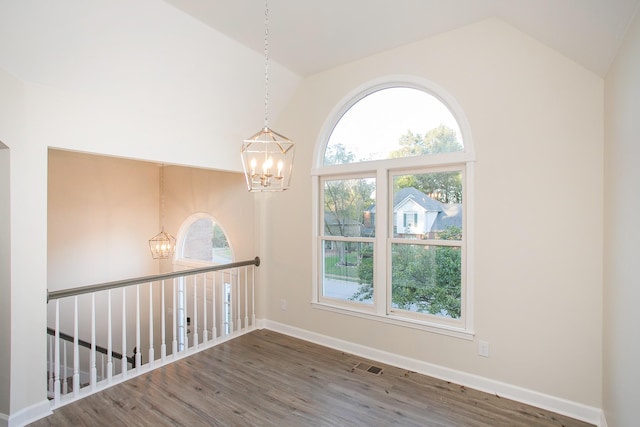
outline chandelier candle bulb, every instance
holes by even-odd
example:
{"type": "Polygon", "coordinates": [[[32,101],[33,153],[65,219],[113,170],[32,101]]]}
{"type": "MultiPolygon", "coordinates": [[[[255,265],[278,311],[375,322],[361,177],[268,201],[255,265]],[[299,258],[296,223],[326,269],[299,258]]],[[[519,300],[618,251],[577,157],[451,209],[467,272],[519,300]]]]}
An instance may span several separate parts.
{"type": "Polygon", "coordinates": [[[263,172],[264,172],[266,176],[271,176],[271,170],[273,163],[273,162],[272,158],[268,158],[263,165],[263,172]]]}

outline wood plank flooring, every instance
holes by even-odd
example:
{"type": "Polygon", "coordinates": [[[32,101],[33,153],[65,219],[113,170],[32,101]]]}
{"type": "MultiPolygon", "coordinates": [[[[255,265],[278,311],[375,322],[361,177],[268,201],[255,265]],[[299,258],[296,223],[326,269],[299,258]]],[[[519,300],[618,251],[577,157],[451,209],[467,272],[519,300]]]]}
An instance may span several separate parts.
{"type": "Polygon", "coordinates": [[[266,330],[258,330],[135,378],[58,409],[50,416],[35,422],[32,426],[324,426],[550,426],[582,427],[590,424],[447,382],[372,361],[266,330]],[[364,370],[370,365],[384,369],[379,375],[364,370]]]}

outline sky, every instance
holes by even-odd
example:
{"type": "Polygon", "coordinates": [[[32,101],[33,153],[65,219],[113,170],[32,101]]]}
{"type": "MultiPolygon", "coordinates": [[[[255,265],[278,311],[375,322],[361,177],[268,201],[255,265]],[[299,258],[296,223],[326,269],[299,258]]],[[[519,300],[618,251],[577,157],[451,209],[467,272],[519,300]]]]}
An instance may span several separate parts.
{"type": "Polygon", "coordinates": [[[388,153],[398,148],[398,139],[409,130],[414,134],[419,134],[423,135],[429,130],[443,124],[456,130],[461,142],[459,126],[451,113],[441,101],[433,96],[423,91],[410,88],[387,88],[373,93],[363,98],[355,104],[344,114],[335,127],[330,137],[328,147],[340,143],[356,154],[357,159],[368,159],[371,153],[374,160],[388,158],[388,153]]]}

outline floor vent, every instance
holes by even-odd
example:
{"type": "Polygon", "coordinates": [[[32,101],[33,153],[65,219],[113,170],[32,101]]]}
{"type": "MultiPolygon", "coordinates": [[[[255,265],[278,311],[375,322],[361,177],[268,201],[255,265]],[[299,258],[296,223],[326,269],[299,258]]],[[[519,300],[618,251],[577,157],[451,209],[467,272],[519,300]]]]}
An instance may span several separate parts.
{"type": "Polygon", "coordinates": [[[360,362],[354,368],[354,370],[365,371],[371,373],[375,375],[379,375],[383,373],[383,368],[382,368],[364,363],[360,362]]]}

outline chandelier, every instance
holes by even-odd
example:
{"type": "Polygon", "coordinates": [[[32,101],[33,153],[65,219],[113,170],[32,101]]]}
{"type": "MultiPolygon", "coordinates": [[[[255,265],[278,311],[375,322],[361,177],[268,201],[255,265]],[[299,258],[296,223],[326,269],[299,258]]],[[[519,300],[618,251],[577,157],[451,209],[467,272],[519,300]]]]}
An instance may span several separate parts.
{"type": "Polygon", "coordinates": [[[164,220],[164,163],[160,170],[160,195],[161,199],[160,214],[161,232],[149,239],[149,246],[153,259],[165,259],[170,258],[174,255],[176,241],[175,237],[165,232],[163,224],[164,220]]]}
{"type": "Polygon", "coordinates": [[[254,192],[284,191],[288,189],[292,170],[295,148],[295,143],[286,137],[268,128],[269,75],[269,17],[268,0],[265,0],[264,37],[264,45],[265,69],[264,124],[263,129],[244,141],[241,150],[242,162],[248,190],[254,192]]]}

